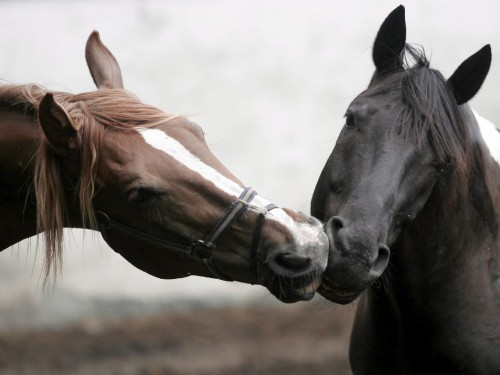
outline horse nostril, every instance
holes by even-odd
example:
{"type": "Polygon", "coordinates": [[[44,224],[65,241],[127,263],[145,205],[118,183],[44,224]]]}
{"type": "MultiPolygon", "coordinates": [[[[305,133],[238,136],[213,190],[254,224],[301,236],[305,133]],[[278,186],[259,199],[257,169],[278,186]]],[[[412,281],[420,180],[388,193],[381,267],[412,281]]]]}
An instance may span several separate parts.
{"type": "Polygon", "coordinates": [[[336,232],[344,228],[344,223],[341,217],[337,216],[335,216],[331,218],[331,224],[333,228],[336,232]]]}
{"type": "Polygon", "coordinates": [[[275,260],[276,264],[283,268],[296,269],[304,269],[310,267],[312,261],[310,257],[306,255],[287,252],[289,253],[284,253],[276,256],[275,260]]]}
{"type": "Polygon", "coordinates": [[[374,262],[372,266],[370,271],[370,275],[375,278],[378,278],[384,271],[388,264],[390,256],[390,252],[389,248],[385,245],[379,245],[379,249],[377,257],[374,262]]]}
{"type": "Polygon", "coordinates": [[[348,223],[340,216],[332,216],[325,226],[325,232],[329,240],[330,246],[330,250],[334,250],[342,254],[342,255],[349,256],[348,254],[351,248],[350,241],[350,235],[348,223]]]}
{"type": "Polygon", "coordinates": [[[334,229],[337,231],[343,228],[344,226],[343,220],[340,217],[336,216],[331,219],[331,223],[334,229]]]}

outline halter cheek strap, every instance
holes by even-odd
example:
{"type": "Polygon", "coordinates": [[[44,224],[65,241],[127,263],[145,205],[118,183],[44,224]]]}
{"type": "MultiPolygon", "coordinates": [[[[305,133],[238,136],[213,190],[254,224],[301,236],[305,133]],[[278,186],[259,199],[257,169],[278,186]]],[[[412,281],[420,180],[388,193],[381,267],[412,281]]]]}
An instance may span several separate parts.
{"type": "MultiPolygon", "coordinates": [[[[172,242],[157,237],[137,230],[127,225],[113,219],[103,212],[97,209],[96,214],[100,232],[105,240],[116,252],[120,253],[120,249],[113,246],[112,236],[123,236],[140,242],[157,249],[164,249],[169,251],[173,251],[185,257],[198,261],[209,269],[213,275],[222,280],[229,281],[233,281],[231,278],[225,275],[219,270],[214,261],[214,255],[218,241],[222,238],[243,213],[246,211],[250,203],[257,194],[252,188],[246,187],[237,200],[232,203],[221,220],[215,226],[202,240],[190,240],[186,238],[180,238],[180,241],[172,242]]],[[[252,262],[256,264],[256,259],[264,218],[268,211],[277,207],[271,204],[267,206],[259,214],[253,236],[252,240],[251,249],[252,262]]],[[[143,251],[149,251],[146,246],[143,251]]]]}
{"type": "Polygon", "coordinates": [[[229,281],[234,281],[226,276],[216,267],[213,258],[217,243],[223,236],[246,210],[249,204],[257,194],[252,188],[247,187],[235,202],[233,202],[223,217],[203,240],[198,240],[192,244],[192,257],[197,258],[217,277],[222,280],[229,281]]]}
{"type": "Polygon", "coordinates": [[[258,265],[258,250],[260,245],[261,235],[263,227],[265,217],[268,212],[278,207],[270,202],[258,215],[256,226],[253,235],[251,249],[251,253],[252,265],[254,272],[259,280],[258,265]]]}

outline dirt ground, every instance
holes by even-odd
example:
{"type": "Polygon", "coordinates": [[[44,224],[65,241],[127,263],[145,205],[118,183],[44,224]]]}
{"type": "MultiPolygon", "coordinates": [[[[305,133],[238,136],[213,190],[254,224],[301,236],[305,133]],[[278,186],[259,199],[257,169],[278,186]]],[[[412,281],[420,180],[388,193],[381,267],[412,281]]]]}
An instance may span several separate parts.
{"type": "Polygon", "coordinates": [[[4,333],[0,337],[0,374],[5,375],[80,375],[140,374],[147,375],[240,374],[244,375],[273,374],[301,375],[332,374],[337,375],[350,374],[347,358],[348,341],[352,322],[353,309],[331,309],[304,307],[278,309],[262,307],[238,307],[157,314],[153,316],[108,322],[97,319],[88,319],[81,323],[63,329],[4,333]]]}

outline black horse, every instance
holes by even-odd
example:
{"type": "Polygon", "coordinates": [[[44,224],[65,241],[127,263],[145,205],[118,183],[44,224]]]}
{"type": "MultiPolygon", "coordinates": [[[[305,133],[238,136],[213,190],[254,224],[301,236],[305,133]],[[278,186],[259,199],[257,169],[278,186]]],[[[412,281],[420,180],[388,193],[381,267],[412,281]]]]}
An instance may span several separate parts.
{"type": "Polygon", "coordinates": [[[380,28],[373,46],[373,59],[376,69],[368,88],[351,102],[345,116],[345,125],[321,174],[312,199],[312,214],[324,221],[330,244],[330,258],[320,293],[333,302],[347,303],[355,299],[367,288],[359,302],[351,340],[350,359],[354,374],[423,374],[427,371],[449,374],[500,374],[500,247],[498,230],[500,207],[500,166],[491,155],[496,155],[493,142],[498,136],[492,125],[475,114],[466,103],[478,92],[490,68],[491,50],[489,44],[464,61],[447,81],[438,70],[431,69],[422,49],[407,45],[404,9],[401,5],[389,15],[380,28]]]}

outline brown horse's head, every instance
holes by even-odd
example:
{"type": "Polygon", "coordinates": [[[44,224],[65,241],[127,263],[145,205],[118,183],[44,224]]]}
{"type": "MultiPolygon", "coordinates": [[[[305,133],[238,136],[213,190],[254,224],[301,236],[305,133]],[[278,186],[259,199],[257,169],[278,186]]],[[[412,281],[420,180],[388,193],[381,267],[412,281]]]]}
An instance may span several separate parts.
{"type": "Polygon", "coordinates": [[[56,259],[60,230],[64,224],[64,209],[71,210],[73,201],[62,204],[61,199],[74,189],[84,227],[99,227],[107,242],[135,266],[157,277],[174,278],[196,275],[263,284],[281,300],[289,302],[311,298],[319,284],[327,262],[328,241],[319,222],[302,214],[273,207],[269,201],[245,189],[243,184],[214,156],[207,146],[202,129],[196,124],[183,117],[168,116],[160,110],[142,103],[133,95],[123,89],[120,69],[115,59],[94,31],[87,44],[86,57],[93,78],[99,90],[78,95],[39,93],[38,117],[45,136],[37,156],[36,180],[41,228],[48,233],[49,258],[56,259]],[[228,225],[218,225],[224,217],[228,225]],[[65,189],[66,194],[54,193],[65,189]]]}

